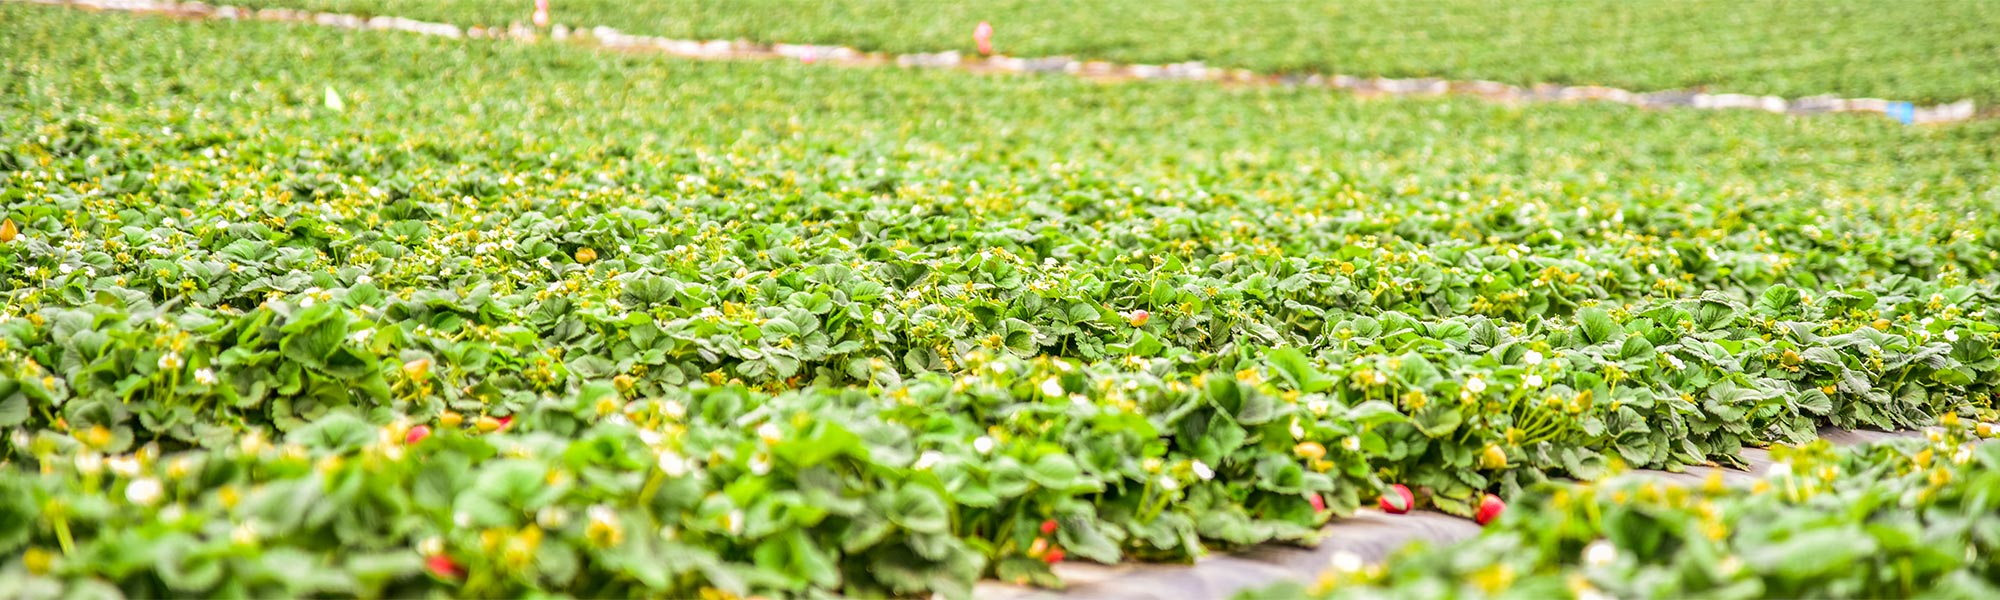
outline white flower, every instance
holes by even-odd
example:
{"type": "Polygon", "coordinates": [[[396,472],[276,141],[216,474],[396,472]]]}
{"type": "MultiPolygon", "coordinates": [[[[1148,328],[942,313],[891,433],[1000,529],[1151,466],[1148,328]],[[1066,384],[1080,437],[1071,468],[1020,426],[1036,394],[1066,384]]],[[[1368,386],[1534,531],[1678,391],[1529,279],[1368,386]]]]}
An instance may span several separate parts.
{"type": "Polygon", "coordinates": [[[104,468],[104,459],[102,455],[92,451],[85,451],[77,455],[74,460],[76,468],[82,474],[87,475],[95,475],[101,473],[104,468]]]}
{"type": "Polygon", "coordinates": [[[109,457],[106,462],[112,472],[124,477],[130,478],[138,476],[140,472],[140,463],[136,457],[109,457]]]}
{"type": "Polygon", "coordinates": [[[1766,475],[1768,478],[1775,479],[1789,477],[1791,474],[1791,465],[1786,462],[1779,462],[1772,464],[1766,475]]]}
{"type": "Polygon", "coordinates": [[[995,373],[1003,374],[1008,372],[1009,368],[1006,362],[996,361],[989,364],[991,368],[995,373]]]}
{"type": "Polygon", "coordinates": [[[1210,480],[1214,477],[1214,472],[1208,465],[1198,460],[1192,462],[1191,467],[1194,474],[1200,479],[1205,481],[1210,480]]]}
{"type": "Polygon", "coordinates": [[[686,409],[684,405],[674,400],[666,400],[661,403],[661,408],[663,413],[671,418],[678,420],[684,417],[686,413],[686,409]]]}
{"type": "Polygon", "coordinates": [[[1536,388],[1542,387],[1544,383],[1543,378],[1538,374],[1530,374],[1523,380],[1529,387],[1536,388]]]}
{"type": "Polygon", "coordinates": [[[687,459],[674,450],[661,450],[658,459],[658,466],[665,474],[671,477],[681,477],[688,473],[690,465],[687,459]]]}
{"type": "Polygon", "coordinates": [[[567,523],[568,515],[566,511],[557,506],[546,506],[536,512],[536,523],[544,529],[557,529],[567,523]]]}
{"type": "Polygon", "coordinates": [[[126,498],[133,504],[144,506],[149,506],[157,502],[163,494],[163,488],[159,480],[149,477],[132,480],[127,486],[125,492],[126,498]]]}
{"type": "Polygon", "coordinates": [[[349,336],[350,342],[356,345],[361,345],[366,343],[376,331],[372,329],[363,329],[352,332],[349,336]]]}
{"type": "Polygon", "coordinates": [[[1361,447],[1361,440],[1355,436],[1348,436],[1343,439],[1341,444],[1344,449],[1351,452],[1358,452],[1361,447]]]}
{"type": "Polygon", "coordinates": [[[1168,491],[1174,491],[1178,490],[1180,484],[1177,480],[1170,476],[1163,475],[1159,479],[1159,484],[1162,489],[1168,491]]]}
{"type": "Polygon", "coordinates": [[[1964,464],[1970,461],[1972,457],[1972,448],[1969,443],[1960,445],[1952,455],[1952,462],[1959,464],[1964,464]]]}
{"type": "Polygon", "coordinates": [[[944,456],[942,453],[934,450],[925,450],[914,464],[912,468],[919,470],[928,470],[943,460],[944,456]]]}
{"type": "Polygon", "coordinates": [[[158,368],[162,370],[174,370],[179,368],[182,364],[181,357],[177,351],[170,351],[161,355],[157,362],[158,368]]]}
{"type": "Polygon", "coordinates": [[[977,438],[973,442],[973,446],[976,452],[983,455],[988,454],[995,448],[995,440],[987,436],[982,436],[977,438]]]}
{"type": "Polygon", "coordinates": [[[1053,397],[1059,397],[1065,394],[1064,390],[1058,378],[1054,376],[1050,376],[1042,382],[1040,388],[1043,394],[1053,397]]]}
{"type": "Polygon", "coordinates": [[[241,453],[249,455],[259,454],[266,446],[265,440],[260,430],[253,430],[239,440],[239,449],[241,453]]]}
{"type": "Polygon", "coordinates": [[[1291,421],[1289,428],[1289,432],[1293,436],[1295,440],[1303,439],[1305,432],[1303,427],[1299,420],[1295,417],[1291,421]]]}
{"type": "Polygon", "coordinates": [[[1315,398],[1308,401],[1307,405],[1309,412],[1317,416],[1325,416],[1330,410],[1330,401],[1323,398],[1315,398]]]}
{"type": "Polygon", "coordinates": [[[1958,341],[1959,337],[1955,330],[1948,329],[1943,333],[1943,337],[1949,342],[1954,342],[1958,341]]]}
{"type": "Polygon", "coordinates": [[[1353,573],[1362,570],[1366,564],[1358,554],[1345,550],[1339,550],[1332,555],[1329,562],[1333,569],[1342,573],[1353,573]]]}
{"type": "Polygon", "coordinates": [[[767,422],[758,427],[757,434],[759,438],[768,444],[774,444],[782,440],[782,432],[775,423],[767,422]]]}
{"type": "Polygon", "coordinates": [[[425,538],[419,542],[418,549],[421,554],[428,556],[438,555],[444,553],[444,544],[441,538],[434,536],[430,536],[425,538]]]}
{"type": "Polygon", "coordinates": [[[1483,379],[1475,375],[1467,381],[1465,385],[1465,389],[1470,392],[1476,394],[1483,393],[1487,386],[1483,379]]]}
{"type": "Polygon", "coordinates": [[[1616,561],[1618,554],[1617,548],[1607,540],[1599,539],[1588,544],[1584,550],[1583,557],[1586,564],[1593,567],[1601,567],[1616,561]]]}
{"type": "Polygon", "coordinates": [[[1373,379],[1374,383],[1378,385],[1385,384],[1389,381],[1386,373],[1379,371],[1375,371],[1373,379]]]}
{"type": "Polygon", "coordinates": [[[591,505],[587,510],[587,514],[589,519],[593,524],[604,527],[615,528],[617,524],[617,514],[611,507],[601,504],[591,505]]]}
{"type": "Polygon", "coordinates": [[[768,453],[759,452],[752,455],[748,463],[749,468],[753,474],[762,476],[769,473],[772,469],[773,463],[772,458],[768,453]]]}
{"type": "Polygon", "coordinates": [[[743,529],[744,523],[744,516],[742,510],[732,510],[725,516],[724,523],[726,529],[733,534],[740,534],[743,529]]]}
{"type": "Polygon", "coordinates": [[[637,434],[643,443],[650,447],[658,446],[663,439],[662,434],[655,430],[642,428],[637,430],[637,434]]]}
{"type": "Polygon", "coordinates": [[[196,382],[205,385],[214,385],[219,381],[212,368],[204,367],[197,370],[194,375],[196,382]]]}
{"type": "Polygon", "coordinates": [[[232,531],[231,536],[231,540],[237,544],[242,545],[251,545],[256,543],[260,537],[258,529],[253,522],[246,521],[237,525],[232,531]]]}
{"type": "Polygon", "coordinates": [[[1523,356],[1523,362],[1529,366],[1533,366],[1541,364],[1545,357],[1538,351],[1530,350],[1523,356]]]}

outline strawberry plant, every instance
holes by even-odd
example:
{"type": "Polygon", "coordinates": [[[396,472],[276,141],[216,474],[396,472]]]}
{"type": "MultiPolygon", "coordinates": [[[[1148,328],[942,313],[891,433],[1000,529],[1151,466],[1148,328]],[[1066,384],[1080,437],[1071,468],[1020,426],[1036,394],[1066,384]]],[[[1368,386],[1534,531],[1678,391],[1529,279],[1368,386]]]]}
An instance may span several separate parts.
{"type": "MultiPolygon", "coordinates": [[[[1980,595],[1993,590],[1991,527],[1995,486],[2000,484],[2000,447],[1982,442],[1972,427],[1956,426],[1931,431],[1929,440],[1899,440],[1841,451],[1820,443],[1775,449],[1779,461],[1768,475],[1745,487],[1725,486],[1717,476],[1700,485],[1674,485],[1635,476],[1594,484],[1552,486],[1527,497],[1529,505],[1509,510],[1478,539],[1453,546],[1411,550],[1381,566],[1359,566],[1327,573],[1309,595],[1324,598],[1403,596],[1543,598],[1676,597],[1905,597],[1931,595],[1980,595]]],[[[1244,596],[1295,597],[1307,591],[1290,585],[1244,596]]]]}

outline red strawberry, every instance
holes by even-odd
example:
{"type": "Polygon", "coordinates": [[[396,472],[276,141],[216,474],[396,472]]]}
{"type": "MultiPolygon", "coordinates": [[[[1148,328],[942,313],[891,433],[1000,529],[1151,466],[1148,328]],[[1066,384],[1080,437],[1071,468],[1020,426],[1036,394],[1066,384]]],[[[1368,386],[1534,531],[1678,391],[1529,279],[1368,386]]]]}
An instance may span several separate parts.
{"type": "Polygon", "coordinates": [[[1317,493],[1308,493],[1307,498],[1311,504],[1315,512],[1324,512],[1327,508],[1325,501],[1321,495],[1317,493]]]}
{"type": "Polygon", "coordinates": [[[405,441],[406,445],[415,444],[426,438],[432,433],[431,428],[426,425],[417,425],[409,430],[406,435],[405,441]]]}
{"type": "Polygon", "coordinates": [[[1414,497],[1411,491],[1404,484],[1395,484],[1390,487],[1390,493],[1380,497],[1378,503],[1382,511],[1394,514],[1406,514],[1414,508],[1414,497]]]}
{"type": "Polygon", "coordinates": [[[1043,535],[1049,535],[1054,533],[1058,527],[1057,521],[1050,519],[1044,521],[1040,526],[1040,533],[1043,535]]]}
{"type": "Polygon", "coordinates": [[[499,423],[500,429],[504,430],[509,428],[514,420],[514,416],[508,416],[500,417],[496,419],[499,423]]]}
{"type": "Polygon", "coordinates": [[[1507,506],[1497,495],[1487,494],[1482,499],[1475,515],[1475,521],[1482,526],[1488,524],[1499,516],[1507,506]]]}
{"type": "Polygon", "coordinates": [[[1065,553],[1061,547],[1056,547],[1051,549],[1042,557],[1045,562],[1052,565],[1063,560],[1065,553]]]}
{"type": "Polygon", "coordinates": [[[435,576],[440,578],[454,580],[462,579],[465,575],[464,569],[448,556],[440,554],[426,557],[426,569],[435,576]]]}

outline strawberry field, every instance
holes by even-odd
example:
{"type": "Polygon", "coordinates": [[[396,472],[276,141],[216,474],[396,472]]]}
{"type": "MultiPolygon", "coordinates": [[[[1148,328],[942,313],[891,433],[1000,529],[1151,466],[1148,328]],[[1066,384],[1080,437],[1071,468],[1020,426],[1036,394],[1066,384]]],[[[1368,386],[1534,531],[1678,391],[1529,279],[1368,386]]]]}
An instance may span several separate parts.
{"type": "Polygon", "coordinates": [[[2000,336],[2000,128],[1992,121],[1910,128],[1882,119],[1491,103],[1457,97],[1363,101],[1321,90],[829,67],[783,62],[700,62],[583,46],[105,13],[3,2],[0,9],[0,476],[0,588],[24,597],[608,597],[973,596],[983,581],[1061,589],[1066,564],[1186,563],[1268,545],[1321,543],[1327,527],[1377,512],[1440,512],[1487,525],[1479,538],[1375,559],[1339,555],[1317,580],[1257,589],[1251,596],[1766,597],[1988,596],[1995,592],[2000,452],[1991,447],[2000,336]],[[1907,432],[1910,439],[1839,448],[1814,440],[1831,429],[1907,432]],[[1668,484],[1639,470],[1710,473],[1714,480],[1668,484]]]}

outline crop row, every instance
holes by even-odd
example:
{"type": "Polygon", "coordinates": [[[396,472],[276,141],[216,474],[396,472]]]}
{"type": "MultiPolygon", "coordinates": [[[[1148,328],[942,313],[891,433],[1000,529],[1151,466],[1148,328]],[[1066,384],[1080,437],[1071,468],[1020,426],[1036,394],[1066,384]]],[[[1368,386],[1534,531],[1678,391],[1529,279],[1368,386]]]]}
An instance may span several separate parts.
{"type": "MultiPolygon", "coordinates": [[[[1753,109],[1786,114],[1881,113],[1907,125],[1964,121],[1977,117],[1977,103],[1972,100],[1919,108],[1910,102],[1825,95],[1789,100],[1783,97],[1682,90],[1638,92],[1603,86],[1565,86],[1542,83],[1527,88],[1488,81],[1451,81],[1434,78],[1397,79],[1311,74],[1259,74],[1248,69],[1213,69],[1198,61],[1158,65],[1079,61],[1067,56],[1018,58],[1003,55],[967,60],[956,51],[893,55],[879,52],[864,52],[845,46],[777,43],[762,44],[740,40],[688,40],[628,34],[603,25],[579,31],[557,23],[546,30],[517,23],[504,27],[459,26],[392,16],[366,16],[280,8],[252,9],[238,6],[162,0],[80,1],[74,6],[165,15],[188,19],[255,20],[304,23],[357,30],[398,31],[451,38],[502,39],[534,44],[547,37],[558,42],[584,43],[615,51],[664,53],[675,57],[714,60],[795,59],[803,63],[850,67],[878,67],[893,64],[906,67],[953,68],[1002,73],[1060,73],[1097,80],[1189,80],[1271,85],[1339,88],[1363,95],[1468,96],[1500,102],[1610,102],[1646,108],[1753,109]]],[[[46,4],[66,4],[68,0],[34,0],[46,4]]]]}
{"type": "Polygon", "coordinates": [[[583,51],[255,24],[214,25],[0,5],[10,77],[0,81],[0,294],[0,426],[10,429],[0,487],[0,549],[21,589],[160,595],[519,595],[537,589],[595,596],[838,592],[852,594],[962,593],[981,575],[1054,584],[1046,564],[1062,558],[1183,560],[1264,540],[1295,540],[1401,482],[1461,515],[1479,495],[1612,468],[1734,461],[1741,446],[1810,439],[1819,425],[1905,427],[1991,410],[1996,332],[1991,160],[1981,127],[1915,133],[1868,123],[1800,124],[1749,115],[1691,118],[1595,108],[1511,108],[1456,101],[1357,104],[1310,94],[812,69],[772,64],[691,64],[583,51]],[[961,104],[953,119],[910,120],[946,104],[961,104]]]}
{"type": "MultiPolygon", "coordinates": [[[[1481,538],[1456,545],[1405,552],[1384,566],[1368,567],[1349,561],[1323,577],[1309,598],[1428,597],[1539,598],[1980,597],[1995,594],[2000,576],[1988,557],[2000,547],[1993,502],[2000,490],[2000,449],[1980,439],[1992,435],[1989,423],[1933,431],[1928,441],[1905,440],[1837,451],[1821,445],[1777,449],[1773,472],[1747,487],[1725,487],[1716,478],[1701,486],[1676,486],[1630,478],[1602,484],[1557,486],[1515,506],[1481,538]]],[[[1301,597],[1305,591],[1293,586],[1262,591],[1265,597],[1301,597]]]]}
{"type": "MultiPolygon", "coordinates": [[[[1975,3],[1949,1],[1808,3],[1711,1],[1638,4],[1608,0],[1515,2],[1502,7],[1474,0],[1427,0],[1420,2],[1268,2],[1222,5],[1184,0],[1095,2],[1081,7],[1046,1],[958,4],[889,0],[704,2],[680,0],[559,0],[550,5],[555,23],[614,27],[637,34],[689,39],[744,39],[766,43],[832,44],[899,53],[974,51],[973,26],[982,21],[993,23],[997,51],[1016,56],[1067,56],[1135,63],[1203,61],[1217,66],[1275,72],[1497,80],[1519,84],[1605,85],[1647,91],[1710,86],[1719,90],[1797,98],[1825,94],[1948,102],[1969,98],[1991,106],[2000,64],[1992,53],[1997,12],[1975,3]]],[[[533,4],[508,0],[244,0],[246,6],[404,17],[466,25],[529,23],[533,4]]]]}

